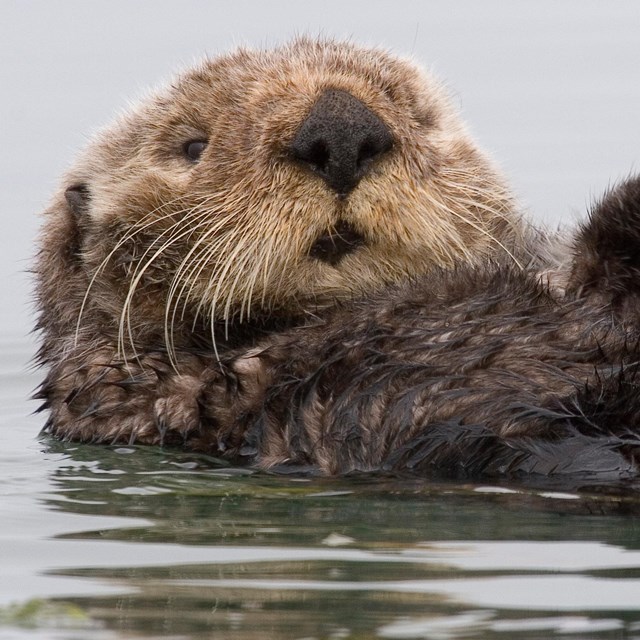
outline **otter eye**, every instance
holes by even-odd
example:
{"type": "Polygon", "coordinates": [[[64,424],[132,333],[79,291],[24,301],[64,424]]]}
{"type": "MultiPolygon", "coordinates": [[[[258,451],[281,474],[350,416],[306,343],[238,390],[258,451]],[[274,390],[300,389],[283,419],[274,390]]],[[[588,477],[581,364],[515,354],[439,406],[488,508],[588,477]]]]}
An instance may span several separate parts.
{"type": "Polygon", "coordinates": [[[207,145],[207,140],[191,140],[186,142],[183,146],[183,150],[188,159],[194,162],[198,161],[207,145]]]}

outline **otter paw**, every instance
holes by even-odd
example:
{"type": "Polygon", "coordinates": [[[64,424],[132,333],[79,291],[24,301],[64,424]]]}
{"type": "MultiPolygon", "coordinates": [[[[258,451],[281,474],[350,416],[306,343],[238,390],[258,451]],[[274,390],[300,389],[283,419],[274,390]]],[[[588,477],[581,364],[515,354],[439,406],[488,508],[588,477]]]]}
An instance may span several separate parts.
{"type": "Polygon", "coordinates": [[[201,425],[200,399],[202,392],[202,381],[194,376],[181,375],[176,377],[172,380],[170,392],[155,401],[153,409],[153,420],[156,427],[160,445],[169,444],[183,444],[193,436],[199,434],[201,425]]]}

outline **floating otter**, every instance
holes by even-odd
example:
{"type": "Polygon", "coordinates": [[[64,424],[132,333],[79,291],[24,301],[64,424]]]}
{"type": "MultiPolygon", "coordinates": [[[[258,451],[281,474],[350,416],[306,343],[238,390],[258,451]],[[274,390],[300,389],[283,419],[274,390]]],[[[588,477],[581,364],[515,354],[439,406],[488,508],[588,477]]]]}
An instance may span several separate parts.
{"type": "Polygon", "coordinates": [[[50,416],[45,430],[59,437],[85,441],[177,445],[265,468],[310,467],[326,474],[379,470],[471,476],[534,473],[546,475],[576,473],[618,478],[637,474],[640,256],[640,182],[633,179],[606,197],[575,237],[569,265],[549,280],[540,276],[548,264],[533,253],[544,250],[518,214],[501,178],[468,137],[439,86],[408,63],[381,52],[327,42],[301,40],[273,52],[241,52],[202,64],[126,115],[97,139],[67,176],[47,213],[37,267],[41,361],[49,370],[40,392],[50,416]]]}
{"type": "Polygon", "coordinates": [[[469,137],[441,87],[412,64],[381,51],[340,43],[302,39],[274,51],[240,51],[203,63],[175,79],[168,88],[148,98],[97,137],[66,176],[45,217],[36,269],[41,345],[39,360],[49,370],[40,392],[51,415],[46,429],[55,436],[86,441],[173,442],[178,431],[189,437],[201,413],[203,385],[225,360],[288,328],[315,323],[336,308],[410,278],[457,264],[480,265],[489,260],[525,265],[531,263],[533,239],[500,175],[469,137]]]}

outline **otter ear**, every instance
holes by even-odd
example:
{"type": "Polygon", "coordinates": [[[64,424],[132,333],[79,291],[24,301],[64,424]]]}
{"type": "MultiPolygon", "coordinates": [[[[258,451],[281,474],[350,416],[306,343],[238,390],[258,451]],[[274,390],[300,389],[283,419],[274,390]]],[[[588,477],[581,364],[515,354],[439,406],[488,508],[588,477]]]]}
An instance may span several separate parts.
{"type": "Polygon", "coordinates": [[[81,221],[87,213],[91,196],[89,188],[86,183],[79,183],[68,187],[65,191],[65,198],[70,209],[77,221],[81,221]]]}
{"type": "Polygon", "coordinates": [[[592,210],[588,219],[579,230],[574,243],[574,261],[568,289],[583,295],[596,292],[615,302],[626,296],[640,293],[640,176],[636,176],[610,190],[592,210]]]}
{"type": "Polygon", "coordinates": [[[69,255],[74,262],[81,262],[82,250],[84,233],[87,229],[89,225],[88,220],[88,213],[91,196],[89,186],[85,183],[76,183],[66,188],[64,194],[67,206],[67,215],[65,215],[65,220],[66,236],[64,245],[66,245],[69,255]]]}

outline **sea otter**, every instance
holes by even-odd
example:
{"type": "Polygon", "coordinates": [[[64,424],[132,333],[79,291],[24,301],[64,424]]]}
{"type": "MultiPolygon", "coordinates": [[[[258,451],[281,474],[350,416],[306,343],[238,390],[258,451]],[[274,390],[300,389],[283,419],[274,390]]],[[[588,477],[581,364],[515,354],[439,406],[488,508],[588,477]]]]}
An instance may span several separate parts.
{"type": "Polygon", "coordinates": [[[67,174],[45,215],[36,267],[38,326],[43,341],[38,360],[48,371],[39,393],[51,415],[46,430],[59,437],[88,441],[174,442],[177,432],[189,439],[195,425],[201,426],[202,395],[228,359],[289,328],[316,324],[337,308],[350,309],[356,299],[385,295],[385,287],[456,265],[483,265],[489,260],[526,268],[536,263],[536,235],[522,219],[501,176],[469,136],[439,83],[409,62],[382,51],[344,43],[303,38],[273,51],[242,50],[203,63],[175,78],[168,87],[148,97],[96,137],[67,174]]]}

